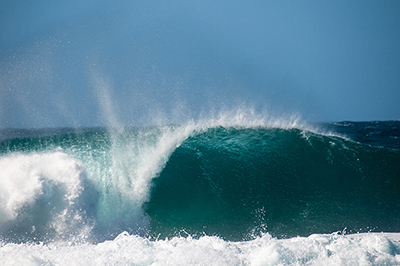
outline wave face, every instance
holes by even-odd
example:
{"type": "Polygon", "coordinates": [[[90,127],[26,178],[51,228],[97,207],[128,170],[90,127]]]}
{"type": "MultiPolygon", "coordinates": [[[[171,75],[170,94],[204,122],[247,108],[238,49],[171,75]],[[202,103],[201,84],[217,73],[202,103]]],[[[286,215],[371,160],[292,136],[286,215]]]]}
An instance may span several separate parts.
{"type": "Polygon", "coordinates": [[[99,257],[98,251],[103,249],[106,254],[116,249],[115,263],[136,263],[148,265],[163,259],[149,256],[147,261],[142,261],[143,257],[126,257],[128,248],[137,249],[138,254],[156,253],[165,255],[190,253],[192,249],[199,250],[199,258],[185,257],[187,261],[206,262],[211,251],[222,265],[243,264],[277,264],[289,261],[295,264],[324,265],[323,261],[333,264],[343,258],[372,258],[397,265],[400,252],[399,234],[384,235],[360,234],[355,238],[342,236],[334,232],[352,233],[367,232],[400,232],[400,153],[399,149],[400,121],[354,123],[350,122],[302,126],[292,123],[241,122],[237,120],[228,123],[218,120],[205,123],[189,123],[185,125],[111,130],[102,129],[4,130],[0,133],[0,259],[8,258],[11,265],[20,258],[33,258],[25,264],[64,264],[56,261],[67,253],[79,255],[82,249],[94,258],[99,257]],[[58,252],[50,253],[51,247],[57,247],[58,252]],[[309,246],[309,252],[304,254],[304,245],[309,246]],[[355,254],[347,254],[353,248],[355,254]]]}
{"type": "Polygon", "coordinates": [[[253,128],[240,129],[217,127],[187,138],[173,153],[158,178],[154,179],[150,201],[146,206],[146,211],[150,217],[152,231],[172,236],[181,229],[191,234],[217,235],[230,240],[242,240],[265,231],[277,237],[307,236],[313,233],[329,233],[345,229],[349,232],[370,231],[400,231],[400,155],[398,151],[367,146],[337,137],[321,135],[297,129],[253,128]]]}

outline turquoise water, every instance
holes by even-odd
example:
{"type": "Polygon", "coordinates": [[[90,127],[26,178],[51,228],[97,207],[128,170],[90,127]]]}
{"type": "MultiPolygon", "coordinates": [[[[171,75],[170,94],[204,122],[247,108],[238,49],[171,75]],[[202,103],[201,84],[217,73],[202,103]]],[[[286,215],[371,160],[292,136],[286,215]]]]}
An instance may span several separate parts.
{"type": "Polygon", "coordinates": [[[158,178],[153,179],[150,201],[145,208],[151,219],[151,230],[171,236],[175,230],[183,229],[192,234],[218,235],[230,240],[241,240],[251,238],[255,233],[267,232],[280,238],[284,237],[305,236],[315,233],[329,233],[345,229],[349,232],[385,231],[400,232],[400,155],[399,151],[367,146],[337,137],[320,135],[296,129],[239,129],[211,128],[203,133],[188,138],[172,154],[158,178]]]}
{"type": "MultiPolygon", "coordinates": [[[[357,239],[346,237],[341,234],[400,231],[400,158],[399,143],[400,121],[358,123],[352,122],[307,125],[289,124],[203,123],[108,130],[103,128],[79,129],[3,130],[0,136],[0,235],[2,242],[0,256],[29,252],[29,247],[37,247],[38,254],[47,254],[43,247],[68,247],[69,252],[81,252],[70,250],[71,246],[88,248],[94,255],[97,248],[118,245],[116,258],[126,258],[124,249],[132,244],[143,253],[147,246],[153,253],[159,251],[180,252],[186,248],[200,248],[204,243],[214,248],[220,244],[222,254],[232,252],[232,258],[239,258],[267,246],[277,254],[277,264],[285,257],[293,262],[320,262],[340,254],[350,245],[364,251],[370,240],[382,248],[374,258],[385,258],[396,265],[400,248],[397,234],[385,235],[359,234],[357,239]],[[300,252],[305,243],[313,249],[319,247],[323,249],[313,255],[300,252]],[[335,251],[329,247],[343,244],[343,251],[335,251]],[[293,249],[289,256],[286,249],[293,249]]],[[[242,258],[236,264],[254,264],[242,258]]],[[[61,254],[55,253],[53,262],[61,254]]],[[[130,261],[135,265],[133,256],[130,261]]]]}

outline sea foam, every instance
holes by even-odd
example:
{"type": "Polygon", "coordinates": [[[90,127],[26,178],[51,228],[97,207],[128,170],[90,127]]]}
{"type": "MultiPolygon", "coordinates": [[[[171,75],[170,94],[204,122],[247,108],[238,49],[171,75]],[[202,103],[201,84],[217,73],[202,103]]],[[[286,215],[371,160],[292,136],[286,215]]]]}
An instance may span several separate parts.
{"type": "Polygon", "coordinates": [[[25,232],[25,237],[30,234],[32,239],[40,239],[39,235],[50,239],[70,237],[72,233],[75,240],[80,237],[84,238],[86,233],[90,229],[89,218],[85,217],[91,210],[86,213],[85,206],[90,205],[91,201],[96,199],[83,195],[90,192],[84,171],[81,162],[60,151],[50,153],[14,154],[0,159],[0,230],[3,238],[19,239],[18,232],[25,232]]]}
{"type": "Polygon", "coordinates": [[[38,244],[3,244],[0,248],[0,260],[3,265],[152,265],[325,265],[400,265],[400,234],[368,234],[342,235],[337,233],[325,235],[312,235],[308,237],[297,237],[289,239],[276,239],[267,234],[251,241],[239,242],[229,242],[214,236],[206,236],[196,239],[190,237],[175,237],[171,239],[159,240],[154,241],[124,232],[112,241],[106,241],[96,245],[84,244],[86,245],[58,246],[38,244]]]}

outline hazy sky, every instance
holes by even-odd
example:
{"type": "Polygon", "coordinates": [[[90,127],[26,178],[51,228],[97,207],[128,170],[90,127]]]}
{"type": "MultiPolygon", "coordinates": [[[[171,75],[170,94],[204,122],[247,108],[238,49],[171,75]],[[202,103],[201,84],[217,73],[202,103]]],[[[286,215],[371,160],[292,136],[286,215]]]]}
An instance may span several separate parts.
{"type": "Polygon", "coordinates": [[[2,0],[0,4],[0,128],[13,127],[58,127],[63,126],[140,125],[154,122],[151,118],[162,112],[167,119],[197,117],[201,113],[212,113],[222,109],[234,110],[238,106],[252,106],[257,110],[267,110],[277,116],[286,116],[296,113],[311,121],[370,120],[400,119],[400,1],[320,1],[259,1],[102,1],[2,0]]]}

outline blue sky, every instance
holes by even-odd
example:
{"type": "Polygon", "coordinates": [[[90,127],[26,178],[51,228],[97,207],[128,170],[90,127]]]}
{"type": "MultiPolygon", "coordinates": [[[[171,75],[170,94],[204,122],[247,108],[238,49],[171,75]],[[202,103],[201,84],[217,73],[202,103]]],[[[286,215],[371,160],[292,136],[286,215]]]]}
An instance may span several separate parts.
{"type": "Polygon", "coordinates": [[[53,1],[3,0],[0,4],[0,128],[15,127],[44,127],[121,125],[139,125],[151,123],[151,119],[162,113],[167,120],[190,118],[224,109],[234,110],[238,106],[248,106],[260,111],[266,110],[276,116],[300,115],[303,119],[312,121],[383,120],[400,119],[400,1],[210,1],[77,1],[53,1]]]}

